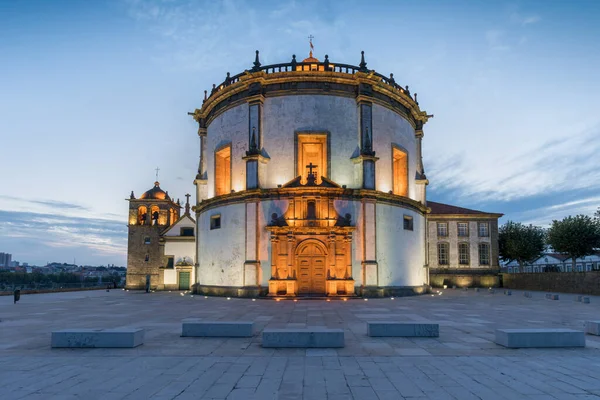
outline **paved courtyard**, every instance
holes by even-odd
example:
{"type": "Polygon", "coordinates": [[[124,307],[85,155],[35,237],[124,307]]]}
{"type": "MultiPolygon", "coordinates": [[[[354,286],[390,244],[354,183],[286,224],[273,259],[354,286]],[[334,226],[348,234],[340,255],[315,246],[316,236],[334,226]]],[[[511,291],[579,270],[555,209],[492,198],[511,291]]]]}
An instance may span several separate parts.
{"type": "Polygon", "coordinates": [[[287,301],[213,298],[176,292],[144,293],[118,290],[26,295],[14,306],[11,297],[0,297],[0,396],[1,400],[16,399],[267,399],[582,399],[600,398],[600,337],[586,335],[587,347],[583,349],[507,349],[493,344],[494,328],[531,327],[563,327],[583,330],[584,320],[600,320],[600,297],[591,297],[591,304],[577,303],[574,295],[561,294],[559,301],[545,300],[545,293],[535,292],[530,300],[517,290],[508,297],[498,290],[494,293],[449,289],[440,295],[390,299],[316,300],[287,301]],[[146,328],[145,345],[132,349],[50,349],[51,330],[70,328],[108,328],[122,326],[146,328]],[[340,349],[269,349],[261,347],[260,331],[264,328],[317,327],[344,328],[346,346],[340,349]],[[182,319],[190,317],[209,319],[255,321],[254,338],[210,339],[180,337],[182,319]],[[366,320],[393,320],[434,321],[440,324],[440,338],[371,338],[366,335],[366,320]]]}

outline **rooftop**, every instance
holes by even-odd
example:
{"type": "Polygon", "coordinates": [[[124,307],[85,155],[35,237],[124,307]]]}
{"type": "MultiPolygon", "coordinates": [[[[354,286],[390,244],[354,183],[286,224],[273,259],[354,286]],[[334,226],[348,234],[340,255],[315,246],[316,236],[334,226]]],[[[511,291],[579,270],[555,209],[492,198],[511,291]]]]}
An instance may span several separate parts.
{"type": "Polygon", "coordinates": [[[431,201],[427,200],[427,205],[431,210],[430,214],[435,215],[441,214],[460,215],[484,215],[495,214],[501,216],[504,214],[486,212],[482,211],[465,208],[431,201]]]}

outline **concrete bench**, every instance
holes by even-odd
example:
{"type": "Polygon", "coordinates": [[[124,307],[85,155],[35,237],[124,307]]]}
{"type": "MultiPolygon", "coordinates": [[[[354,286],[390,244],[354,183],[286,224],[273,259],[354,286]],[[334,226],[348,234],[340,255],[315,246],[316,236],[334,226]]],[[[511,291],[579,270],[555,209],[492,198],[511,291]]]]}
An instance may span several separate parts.
{"type": "Polygon", "coordinates": [[[57,331],[53,331],[51,337],[51,347],[56,348],[132,348],[143,344],[144,338],[144,330],[136,328],[115,328],[111,329],[68,329],[57,331]]]}
{"type": "Polygon", "coordinates": [[[557,294],[546,294],[546,299],[553,300],[559,300],[559,295],[557,294]]]}
{"type": "Polygon", "coordinates": [[[504,293],[506,295],[510,295],[508,296],[512,295],[512,291],[510,290],[505,290],[504,293]]]}
{"type": "Polygon", "coordinates": [[[262,347],[285,348],[339,348],[344,347],[344,331],[341,329],[295,328],[290,328],[286,329],[265,329],[262,334],[262,347]]]}
{"type": "Polygon", "coordinates": [[[583,331],[567,329],[497,329],[495,332],[495,342],[500,345],[511,348],[538,348],[561,347],[585,347],[585,335],[583,331]]]}
{"type": "Polygon", "coordinates": [[[586,331],[586,333],[593,335],[600,336],[600,321],[586,321],[585,325],[586,331]]]}
{"type": "Polygon", "coordinates": [[[412,322],[381,322],[377,321],[375,322],[367,322],[367,335],[373,337],[439,337],[439,324],[434,323],[412,322]]]}
{"type": "Polygon", "coordinates": [[[189,319],[182,321],[182,337],[253,337],[253,322],[225,321],[210,321],[189,319]]]}
{"type": "Polygon", "coordinates": [[[590,298],[588,297],[584,297],[583,299],[583,303],[586,304],[590,304],[590,298]]]}

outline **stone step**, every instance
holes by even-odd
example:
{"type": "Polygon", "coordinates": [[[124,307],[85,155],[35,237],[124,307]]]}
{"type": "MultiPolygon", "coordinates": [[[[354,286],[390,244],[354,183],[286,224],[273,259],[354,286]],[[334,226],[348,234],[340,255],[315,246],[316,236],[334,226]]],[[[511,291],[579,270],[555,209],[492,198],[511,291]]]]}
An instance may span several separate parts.
{"type": "Polygon", "coordinates": [[[144,330],[136,328],[113,328],[111,329],[66,329],[52,332],[51,339],[51,347],[56,348],[132,348],[143,344],[144,338],[144,330]]]}
{"type": "Polygon", "coordinates": [[[439,324],[434,323],[414,322],[389,322],[373,321],[371,322],[367,322],[367,335],[373,337],[439,337],[439,324]]]}
{"type": "Polygon", "coordinates": [[[586,329],[586,333],[593,335],[600,336],[600,321],[586,321],[585,325],[586,329]]]}
{"type": "Polygon", "coordinates": [[[541,329],[497,329],[495,332],[495,342],[500,345],[511,348],[537,348],[560,347],[585,347],[585,335],[583,331],[567,329],[559,329],[543,328],[541,329]]]}
{"type": "Polygon", "coordinates": [[[182,320],[182,337],[253,337],[253,322],[231,321],[210,321],[195,319],[182,320]]]}
{"type": "Polygon", "coordinates": [[[265,329],[262,334],[262,347],[287,348],[339,348],[344,347],[344,333],[343,329],[309,328],[300,329],[296,328],[289,328],[285,329],[265,329]]]}

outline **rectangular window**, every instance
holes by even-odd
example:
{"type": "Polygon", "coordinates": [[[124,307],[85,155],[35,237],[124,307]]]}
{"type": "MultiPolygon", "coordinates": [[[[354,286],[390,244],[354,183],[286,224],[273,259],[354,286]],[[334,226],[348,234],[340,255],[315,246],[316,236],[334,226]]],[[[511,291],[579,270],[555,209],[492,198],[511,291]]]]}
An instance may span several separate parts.
{"type": "Polygon", "coordinates": [[[458,225],[458,236],[461,237],[467,237],[469,236],[469,232],[468,223],[463,223],[459,222],[458,225]]]}
{"type": "Polygon", "coordinates": [[[459,264],[462,265],[469,265],[469,244],[467,243],[459,243],[458,247],[459,253],[459,264]]]}
{"type": "Polygon", "coordinates": [[[194,228],[190,227],[182,227],[180,231],[180,236],[194,236],[194,228]]]}
{"type": "Polygon", "coordinates": [[[438,237],[447,237],[448,235],[448,223],[444,223],[437,223],[437,233],[438,237]]]}
{"type": "Polygon", "coordinates": [[[145,237],[144,240],[144,244],[148,245],[151,244],[151,240],[150,237],[145,237]]]}
{"type": "Polygon", "coordinates": [[[172,256],[168,256],[167,259],[166,268],[171,269],[175,268],[174,267],[174,257],[172,256]]]}
{"type": "Polygon", "coordinates": [[[327,134],[297,134],[297,176],[301,176],[301,183],[306,185],[309,172],[314,175],[316,184],[321,184],[321,177],[327,177],[328,171],[328,162],[327,134]]]}
{"type": "Polygon", "coordinates": [[[217,196],[227,194],[231,192],[231,143],[225,147],[215,152],[215,195],[217,196]]]}
{"type": "Polygon", "coordinates": [[[576,267],[578,272],[583,272],[583,266],[581,264],[577,264],[576,267]]]}
{"type": "Polygon", "coordinates": [[[145,262],[148,262],[149,260],[149,256],[147,253],[145,256],[145,262]]]}
{"type": "Polygon", "coordinates": [[[405,215],[403,220],[403,224],[404,230],[408,230],[412,231],[413,229],[413,219],[411,216],[407,216],[405,215]]]}
{"type": "Polygon", "coordinates": [[[438,264],[441,265],[448,265],[449,263],[449,247],[448,243],[438,243],[438,264]]]}
{"type": "Polygon", "coordinates": [[[486,265],[486,266],[490,264],[490,248],[489,244],[485,243],[480,243],[479,246],[479,264],[482,265],[486,265]]]}
{"type": "Polygon", "coordinates": [[[221,215],[219,214],[217,215],[215,215],[211,216],[210,223],[210,228],[211,230],[216,229],[220,229],[221,227],[221,215]]]}
{"type": "Polygon", "coordinates": [[[489,237],[489,224],[486,222],[481,222],[478,224],[479,232],[479,237],[489,237]]]}
{"type": "Polygon", "coordinates": [[[408,196],[408,160],[407,153],[393,146],[392,152],[393,162],[393,194],[404,196],[408,196]]]}

